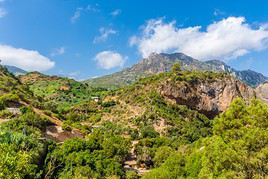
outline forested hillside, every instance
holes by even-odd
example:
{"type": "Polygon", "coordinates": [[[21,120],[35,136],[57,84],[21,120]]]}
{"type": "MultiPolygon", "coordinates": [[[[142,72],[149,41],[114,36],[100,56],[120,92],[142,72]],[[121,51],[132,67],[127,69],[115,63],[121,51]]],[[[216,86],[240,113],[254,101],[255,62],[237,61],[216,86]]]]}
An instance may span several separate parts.
{"type": "Polygon", "coordinates": [[[1,86],[0,137],[0,168],[0,178],[125,178],[129,179],[144,178],[238,178],[264,178],[268,176],[268,135],[267,131],[268,123],[268,109],[267,104],[259,100],[255,90],[242,82],[225,73],[193,71],[181,71],[180,64],[175,64],[171,71],[140,79],[135,83],[117,90],[110,90],[102,88],[92,88],[70,79],[43,75],[39,73],[30,73],[17,78],[9,73],[4,67],[0,69],[1,86]]]}

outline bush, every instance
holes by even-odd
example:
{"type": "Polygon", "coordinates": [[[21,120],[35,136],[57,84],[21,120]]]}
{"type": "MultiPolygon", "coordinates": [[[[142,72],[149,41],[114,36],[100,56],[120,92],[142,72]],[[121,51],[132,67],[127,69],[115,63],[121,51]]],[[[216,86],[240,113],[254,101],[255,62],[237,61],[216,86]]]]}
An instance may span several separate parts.
{"type": "Polygon", "coordinates": [[[111,107],[116,105],[116,102],[112,100],[113,101],[102,102],[101,106],[104,107],[111,107]]]}
{"type": "Polygon", "coordinates": [[[72,131],[72,129],[70,125],[66,123],[68,122],[64,121],[62,127],[63,130],[68,131],[72,131]]]}
{"type": "Polygon", "coordinates": [[[96,123],[100,121],[101,119],[101,114],[95,114],[91,116],[90,115],[89,121],[93,123],[96,123]]]}
{"type": "Polygon", "coordinates": [[[0,110],[6,109],[5,108],[5,104],[3,100],[0,100],[0,110]]]}
{"type": "Polygon", "coordinates": [[[170,147],[166,146],[161,146],[163,147],[159,147],[156,151],[154,158],[153,157],[154,166],[157,167],[161,166],[170,155],[173,155],[171,154],[175,151],[170,147]]]}
{"type": "Polygon", "coordinates": [[[150,126],[146,126],[142,128],[141,131],[141,138],[154,138],[159,136],[159,133],[155,131],[153,127],[150,126]]]}
{"type": "Polygon", "coordinates": [[[172,67],[171,69],[172,73],[176,74],[181,71],[181,65],[179,63],[175,63],[172,67]]]}
{"type": "Polygon", "coordinates": [[[126,179],[137,179],[140,177],[138,175],[135,171],[129,170],[127,171],[126,172],[126,179]]]}
{"type": "Polygon", "coordinates": [[[3,119],[9,118],[13,116],[13,112],[12,114],[9,110],[5,109],[7,110],[1,110],[0,113],[0,118],[5,118],[3,119]]]}

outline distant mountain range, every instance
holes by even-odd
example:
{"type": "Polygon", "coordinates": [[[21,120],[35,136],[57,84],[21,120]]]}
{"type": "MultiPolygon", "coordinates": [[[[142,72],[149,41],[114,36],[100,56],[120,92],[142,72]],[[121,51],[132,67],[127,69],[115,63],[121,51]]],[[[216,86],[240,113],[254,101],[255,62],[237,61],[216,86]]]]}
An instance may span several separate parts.
{"type": "MultiPolygon", "coordinates": [[[[268,78],[262,74],[251,70],[244,70],[242,71],[236,70],[223,62],[218,60],[202,61],[193,58],[182,53],[178,53],[168,54],[162,53],[158,54],[153,52],[148,58],[144,58],[138,63],[129,68],[124,69],[121,71],[108,75],[83,81],[91,86],[97,87],[112,88],[116,88],[131,84],[140,78],[159,73],[169,71],[174,63],[180,63],[183,70],[190,70],[222,72],[228,73],[240,80],[244,82],[250,86],[255,87],[265,82],[268,82],[268,78]]],[[[28,72],[22,69],[15,66],[5,65],[8,71],[12,73],[16,76],[21,75],[28,73],[28,72]]]]}
{"type": "Polygon", "coordinates": [[[253,87],[257,86],[260,84],[268,81],[268,77],[265,76],[260,73],[250,70],[239,71],[229,66],[223,62],[218,60],[212,60],[203,62],[181,53],[166,54],[164,53],[156,54],[158,53],[152,53],[148,58],[144,58],[138,63],[129,68],[127,68],[119,72],[113,73],[113,74],[87,80],[85,82],[92,86],[108,88],[115,88],[124,86],[132,83],[141,77],[145,77],[157,73],[169,71],[174,63],[180,63],[183,70],[195,70],[204,71],[225,72],[230,74],[240,80],[253,87]]]}
{"type": "Polygon", "coordinates": [[[28,72],[15,66],[13,66],[5,65],[5,66],[9,72],[15,75],[15,76],[22,75],[26,74],[28,72]]]}

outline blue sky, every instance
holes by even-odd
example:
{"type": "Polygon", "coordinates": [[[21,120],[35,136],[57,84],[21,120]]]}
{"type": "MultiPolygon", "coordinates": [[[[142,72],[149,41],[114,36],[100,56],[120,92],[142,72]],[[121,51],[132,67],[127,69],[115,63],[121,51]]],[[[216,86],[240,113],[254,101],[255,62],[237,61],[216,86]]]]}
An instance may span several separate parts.
{"type": "Polygon", "coordinates": [[[80,80],[112,73],[136,63],[142,58],[147,56],[152,52],[183,52],[200,60],[219,59],[238,69],[253,69],[268,76],[268,1],[260,1],[228,0],[222,1],[206,0],[200,1],[192,0],[184,1],[168,0],[164,1],[118,0],[94,1],[80,0],[0,0],[0,57],[4,63],[14,65],[29,70],[39,70],[49,74],[62,75],[75,78],[80,80]]]}

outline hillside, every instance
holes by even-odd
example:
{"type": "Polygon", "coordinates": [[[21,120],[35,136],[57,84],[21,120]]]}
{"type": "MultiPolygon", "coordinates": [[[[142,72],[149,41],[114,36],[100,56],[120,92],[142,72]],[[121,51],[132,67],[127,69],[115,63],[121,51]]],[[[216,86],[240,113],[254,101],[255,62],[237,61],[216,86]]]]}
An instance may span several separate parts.
{"type": "Polygon", "coordinates": [[[268,81],[268,77],[266,77],[259,73],[249,70],[242,71],[238,71],[225,64],[224,62],[216,60],[206,61],[205,62],[194,59],[193,58],[181,53],[167,54],[162,53],[160,54],[153,53],[147,58],[143,59],[138,63],[129,68],[123,70],[119,72],[109,75],[97,78],[87,80],[86,83],[92,86],[115,88],[120,87],[131,84],[139,78],[163,72],[169,71],[173,64],[177,63],[181,64],[183,70],[188,70],[192,71],[196,70],[200,71],[204,71],[225,72],[231,74],[242,81],[251,86],[256,86],[266,81],[268,81]]]}
{"type": "MultiPolygon", "coordinates": [[[[172,161],[172,154],[181,156],[179,152],[191,152],[190,146],[194,148],[196,141],[199,148],[207,144],[200,144],[204,139],[209,142],[210,138],[215,138],[213,131],[214,117],[229,109],[231,104],[230,112],[226,112],[226,115],[233,113],[232,109],[236,104],[232,104],[233,100],[237,98],[248,103],[255,95],[255,90],[240,81],[229,75],[224,73],[202,72],[178,71],[175,70],[170,73],[163,73],[142,79],[133,84],[116,91],[105,97],[101,103],[97,104],[89,103],[74,107],[71,113],[79,115],[83,112],[90,115],[81,120],[81,124],[89,127],[95,130],[109,124],[111,129],[116,130],[118,134],[131,139],[133,145],[132,152],[124,163],[125,168],[136,171],[139,175],[149,172],[145,177],[154,178],[158,175],[167,177],[170,174],[176,172],[165,168],[166,172],[160,174],[156,173],[164,167],[181,167],[180,164],[174,163],[163,163],[169,156],[172,161]],[[163,166],[158,169],[152,170],[152,174],[148,171],[159,166],[163,166]]],[[[267,110],[267,106],[261,103],[263,110],[267,110]]],[[[173,179],[184,174],[176,173],[173,179]]],[[[189,165],[194,164],[189,160],[189,165]]],[[[216,148],[214,152],[220,152],[216,148]]],[[[197,168],[193,170],[199,172],[197,168]]],[[[188,153],[182,153],[187,156],[188,153]]],[[[255,107],[253,103],[251,107],[255,107]]],[[[223,118],[230,119],[224,116],[223,118]]],[[[212,142],[212,145],[217,145],[212,142]]],[[[243,172],[247,171],[244,168],[243,172]]]]}
{"type": "MultiPolygon", "coordinates": [[[[265,151],[266,143],[258,143],[267,137],[265,130],[268,107],[264,104],[257,100],[249,100],[257,95],[255,90],[232,76],[225,73],[180,70],[180,66],[176,63],[170,72],[160,73],[143,78],[130,85],[114,91],[103,91],[103,89],[93,89],[85,85],[70,79],[45,75],[35,72],[20,76],[19,80],[4,68],[0,70],[0,76],[2,85],[1,98],[5,99],[0,114],[2,121],[0,125],[0,156],[9,160],[0,161],[0,176],[16,176],[20,178],[33,178],[38,175],[42,178],[82,178],[105,178],[113,176],[120,178],[157,178],[156,176],[176,178],[184,176],[215,176],[226,175],[225,168],[233,172],[229,175],[234,177],[240,172],[249,178],[260,175],[264,172],[265,151]],[[212,155],[212,151],[218,153],[223,150],[229,156],[230,162],[226,167],[224,162],[212,155]],[[239,165],[243,159],[248,157],[250,155],[254,161],[258,159],[260,163],[255,165],[245,162],[239,169],[228,167],[232,164],[239,165]],[[202,161],[218,162],[220,169],[215,169],[210,165],[197,163],[201,160],[197,151],[202,150],[202,161]],[[239,155],[231,155],[232,151],[228,147],[238,147],[239,155]],[[245,134],[236,145],[233,135],[238,138],[241,133],[245,134]],[[253,145],[257,142],[257,151],[251,148],[245,149],[246,145],[253,145]],[[90,98],[94,95],[102,96],[96,101],[90,98]],[[253,111],[257,111],[256,115],[252,121],[253,111]],[[185,169],[185,167],[198,166],[197,168],[185,169]],[[176,168],[183,168],[187,173],[182,172],[176,168]],[[12,169],[1,171],[11,165],[12,169]],[[208,168],[209,172],[202,172],[208,168]]],[[[261,87],[257,96],[263,91],[261,87]]]]}
{"type": "Polygon", "coordinates": [[[54,144],[53,142],[61,142],[67,139],[77,137],[82,138],[83,134],[78,130],[70,127],[68,131],[62,131],[62,125],[63,121],[55,114],[48,110],[44,110],[42,100],[36,98],[26,85],[21,83],[19,79],[9,72],[7,68],[0,66],[0,157],[6,159],[0,161],[0,178],[40,178],[42,174],[41,172],[43,168],[42,164],[43,164],[48,153],[48,146],[54,144]]]}
{"type": "Polygon", "coordinates": [[[103,93],[101,89],[96,89],[90,88],[85,84],[83,84],[72,79],[54,76],[50,76],[42,74],[38,72],[32,72],[24,75],[20,75],[19,78],[21,82],[29,87],[29,89],[34,95],[36,97],[43,100],[43,104],[47,110],[49,109],[55,112],[58,111],[64,111],[73,105],[77,104],[83,101],[86,101],[90,99],[94,96],[99,96],[103,93]]]}
{"type": "MultiPolygon", "coordinates": [[[[114,106],[120,106],[115,110],[120,110],[113,114],[107,118],[111,120],[115,118],[118,114],[117,112],[124,114],[124,113],[128,113],[132,115],[124,115],[130,118],[134,118],[138,116],[146,115],[150,116],[150,114],[154,115],[158,112],[150,112],[158,102],[161,103],[173,106],[184,106],[191,110],[197,111],[211,119],[222,112],[226,110],[234,99],[239,97],[247,101],[255,97],[255,91],[240,81],[226,74],[209,72],[194,72],[184,71],[177,74],[169,73],[163,73],[142,79],[133,84],[118,91],[111,96],[107,96],[103,101],[115,101],[114,106]]],[[[118,115],[118,119],[124,119],[124,117],[118,115]]]]}
{"type": "MultiPolygon", "coordinates": [[[[6,105],[14,103],[14,105],[20,101],[20,100],[24,100],[26,101],[31,99],[32,98],[32,94],[31,93],[25,85],[21,84],[21,83],[13,74],[9,73],[7,69],[5,67],[1,66],[0,67],[0,94],[2,103],[7,103],[6,105]]],[[[4,105],[6,104],[1,104],[4,105]]]]}
{"type": "Polygon", "coordinates": [[[123,0],[0,0],[0,179],[268,179],[268,59],[268,1],[247,1],[243,0],[229,1],[203,1],[171,0],[167,1],[123,0]]]}

